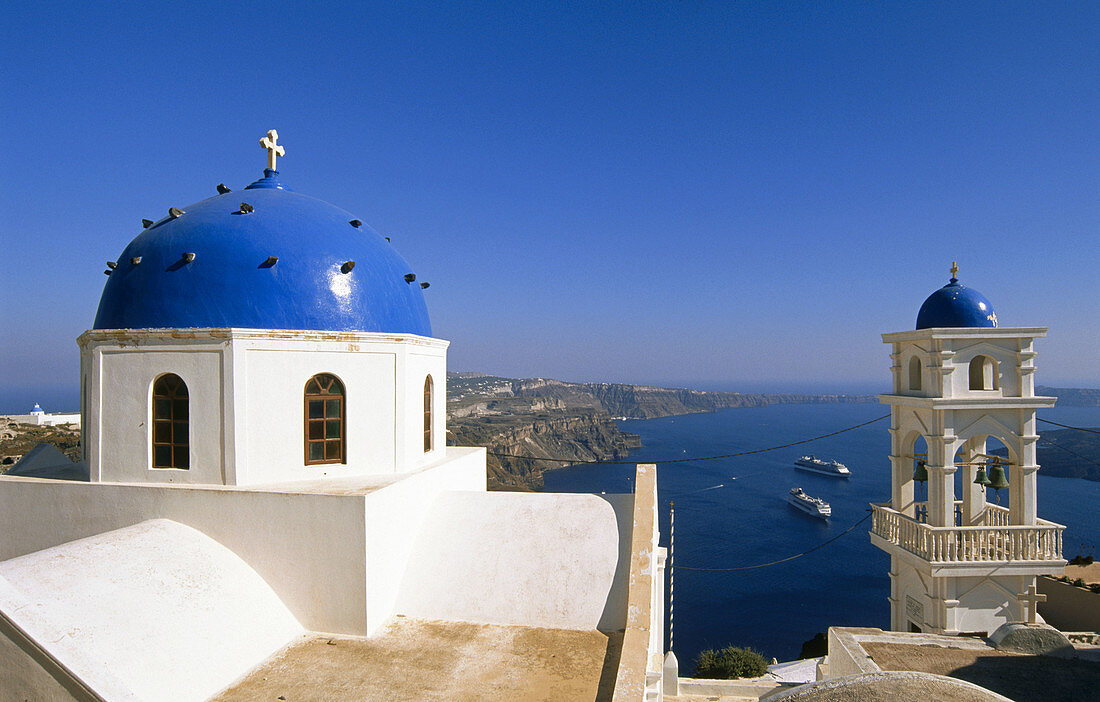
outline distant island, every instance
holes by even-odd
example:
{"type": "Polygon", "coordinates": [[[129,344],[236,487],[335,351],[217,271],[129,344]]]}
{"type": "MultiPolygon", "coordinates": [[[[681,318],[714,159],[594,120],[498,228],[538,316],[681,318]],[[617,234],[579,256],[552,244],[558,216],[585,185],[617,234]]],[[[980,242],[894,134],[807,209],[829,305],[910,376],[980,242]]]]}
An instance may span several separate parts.
{"type": "MultiPolygon", "coordinates": [[[[1054,477],[1078,478],[1100,482],[1100,433],[1092,433],[1069,429],[1044,430],[1040,421],[1040,438],[1036,448],[1037,462],[1040,467],[1039,474],[1054,477]]],[[[1006,456],[1007,452],[1003,447],[990,452],[995,455],[1006,456]]],[[[1100,432],[1099,427],[1086,427],[1093,432],[1100,432]]]]}
{"type": "Polygon", "coordinates": [[[1039,385],[1035,389],[1035,394],[1042,396],[1052,396],[1058,398],[1058,406],[1093,407],[1100,407],[1100,389],[1064,388],[1039,385]]]}
{"type": "Polygon", "coordinates": [[[484,446],[493,452],[540,458],[562,457],[570,462],[488,456],[488,477],[491,490],[533,490],[543,487],[542,471],[581,462],[622,459],[641,444],[638,436],[622,431],[614,419],[643,419],[714,411],[727,408],[806,403],[866,403],[878,401],[876,395],[709,392],[694,390],[611,383],[573,383],[544,378],[514,379],[469,372],[448,374],[448,416],[449,440],[456,445],[484,446]]]}

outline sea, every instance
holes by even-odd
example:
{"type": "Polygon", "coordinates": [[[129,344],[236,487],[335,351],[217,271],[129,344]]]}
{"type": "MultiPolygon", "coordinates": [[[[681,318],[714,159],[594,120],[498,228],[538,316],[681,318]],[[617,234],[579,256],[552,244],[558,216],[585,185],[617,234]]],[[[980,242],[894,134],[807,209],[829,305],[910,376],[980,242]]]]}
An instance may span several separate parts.
{"type": "MultiPolygon", "coordinates": [[[[671,638],[682,670],[688,670],[701,650],[732,645],[751,648],[779,661],[798,659],[803,643],[830,626],[865,626],[889,629],[889,557],[869,543],[869,520],[821,548],[780,564],[751,568],[806,552],[843,533],[866,516],[871,502],[888,502],[890,492],[888,419],[810,443],[742,457],[690,462],[680,461],[788,444],[886,416],[890,409],[880,404],[789,404],[735,409],[645,420],[620,420],[621,429],[641,436],[642,446],[628,457],[634,463],[674,459],[658,466],[661,544],[669,547],[673,509],[675,525],[672,567],[671,638]],[[794,470],[794,460],[808,453],[845,463],[853,473],[848,481],[794,470]],[[789,489],[798,486],[832,504],[832,518],[826,521],[806,515],[785,503],[789,489]]],[[[1038,480],[1039,516],[1065,525],[1063,555],[1091,554],[1100,540],[1100,482],[1043,476],[1041,470],[1038,480]]],[[[634,465],[586,464],[545,472],[545,492],[632,492],[634,465]]],[[[1074,426],[1100,427],[1100,408],[1058,407],[1040,412],[1039,417],[1074,426]]],[[[1056,428],[1039,423],[1039,431],[1056,428]]]]}

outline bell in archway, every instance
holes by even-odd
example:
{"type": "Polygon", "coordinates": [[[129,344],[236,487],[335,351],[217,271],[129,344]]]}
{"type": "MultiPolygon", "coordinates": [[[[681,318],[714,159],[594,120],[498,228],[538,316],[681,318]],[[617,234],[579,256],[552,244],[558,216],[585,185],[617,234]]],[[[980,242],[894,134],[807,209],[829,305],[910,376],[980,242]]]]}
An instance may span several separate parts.
{"type": "Polygon", "coordinates": [[[992,464],[989,469],[988,486],[998,491],[1010,487],[1005,474],[1004,467],[999,464],[992,464]]]}
{"type": "Polygon", "coordinates": [[[928,479],[928,475],[925,462],[921,460],[917,460],[913,476],[913,480],[919,482],[926,482],[928,479]]]}
{"type": "Polygon", "coordinates": [[[988,487],[991,485],[991,481],[987,476],[985,465],[983,465],[977,469],[975,480],[973,482],[984,487],[988,487]]]}

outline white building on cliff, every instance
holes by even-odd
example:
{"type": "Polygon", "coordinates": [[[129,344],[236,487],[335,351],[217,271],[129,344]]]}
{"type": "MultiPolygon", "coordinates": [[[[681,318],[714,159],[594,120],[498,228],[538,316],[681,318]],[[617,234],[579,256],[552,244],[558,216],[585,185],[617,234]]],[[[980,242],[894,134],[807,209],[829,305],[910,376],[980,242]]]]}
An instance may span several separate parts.
{"type": "Polygon", "coordinates": [[[655,470],[639,466],[636,495],[576,495],[487,493],[484,449],[446,446],[446,341],[432,337],[422,284],[389,242],[350,213],[287,188],[275,167],[277,134],[269,132],[265,176],[238,192],[219,185],[218,194],[148,222],[112,264],[93,328],[79,337],[86,482],[0,475],[0,699],[188,700],[273,698],[300,685],[316,699],[515,699],[527,697],[653,699],[660,684],[663,552],[657,545],[655,470]]]}

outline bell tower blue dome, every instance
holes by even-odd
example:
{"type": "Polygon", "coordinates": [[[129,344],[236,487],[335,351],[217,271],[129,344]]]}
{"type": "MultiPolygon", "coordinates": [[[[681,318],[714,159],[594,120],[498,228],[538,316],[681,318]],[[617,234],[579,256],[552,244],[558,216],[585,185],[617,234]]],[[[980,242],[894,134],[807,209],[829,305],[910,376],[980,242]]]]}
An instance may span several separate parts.
{"type": "Polygon", "coordinates": [[[956,264],[952,266],[952,277],[947,285],[932,293],[921,306],[916,323],[916,329],[940,328],[977,327],[995,328],[998,323],[996,314],[989,300],[979,292],[961,285],[956,277],[958,269],[956,264]]]}
{"type": "Polygon", "coordinates": [[[94,329],[191,328],[241,328],[377,332],[431,336],[431,327],[422,290],[407,262],[390,246],[388,240],[341,208],[285,188],[274,168],[267,168],[263,177],[236,194],[219,185],[219,195],[180,209],[170,208],[168,216],[156,222],[145,221],[146,228],[127,246],[110,270],[94,323],[94,329]]]}

